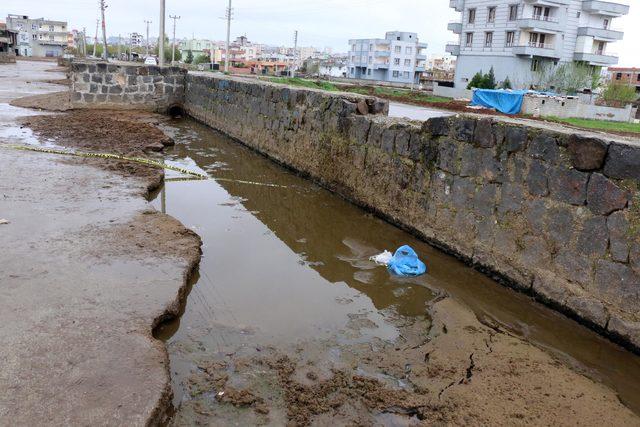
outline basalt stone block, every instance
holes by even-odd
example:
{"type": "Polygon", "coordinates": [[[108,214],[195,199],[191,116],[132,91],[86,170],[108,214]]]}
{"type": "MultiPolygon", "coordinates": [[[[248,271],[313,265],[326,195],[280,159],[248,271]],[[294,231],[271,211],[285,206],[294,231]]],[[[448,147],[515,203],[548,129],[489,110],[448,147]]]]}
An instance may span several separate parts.
{"type": "Polygon", "coordinates": [[[558,206],[548,210],[545,219],[547,234],[551,241],[556,244],[556,247],[566,247],[570,241],[574,230],[574,217],[571,209],[563,206],[558,206]]]}
{"type": "Polygon", "coordinates": [[[616,143],[612,143],[609,148],[609,152],[605,161],[604,174],[611,178],[624,179],[628,178],[640,180],[640,147],[616,143]]]}
{"type": "Polygon", "coordinates": [[[527,146],[527,131],[525,128],[521,127],[508,126],[506,129],[505,138],[505,148],[508,153],[513,153],[523,151],[527,146]]]}
{"type": "Polygon", "coordinates": [[[382,133],[381,146],[382,150],[388,153],[393,153],[395,149],[395,145],[396,131],[393,129],[386,128],[382,133]]]}
{"type": "Polygon", "coordinates": [[[595,282],[601,295],[605,296],[612,302],[616,301],[622,304],[623,308],[637,310],[637,305],[640,293],[640,278],[628,265],[606,260],[599,260],[596,264],[595,282]]]}
{"type": "Polygon", "coordinates": [[[103,76],[102,74],[94,73],[96,74],[92,74],[91,81],[95,83],[103,84],[103,76]]]}
{"type": "Polygon", "coordinates": [[[87,64],[79,63],[72,63],[72,64],[71,68],[73,72],[78,73],[82,73],[86,71],[87,69],[87,64]]]}
{"type": "Polygon", "coordinates": [[[606,253],[609,241],[609,232],[607,227],[606,218],[601,216],[597,216],[589,219],[583,224],[583,228],[579,233],[577,243],[577,251],[583,255],[594,257],[603,257],[606,253]]]}
{"type": "Polygon", "coordinates": [[[572,295],[566,298],[565,305],[568,308],[581,318],[586,319],[603,329],[607,324],[609,318],[609,314],[603,303],[595,299],[584,296],[572,295]]]}
{"type": "Polygon", "coordinates": [[[544,268],[546,269],[550,264],[552,259],[551,250],[545,240],[538,236],[527,235],[523,237],[522,241],[523,245],[522,254],[522,261],[527,265],[544,268]]]}
{"type": "Polygon", "coordinates": [[[104,83],[107,84],[112,84],[113,82],[113,75],[111,74],[105,74],[104,77],[104,83]]]}
{"type": "Polygon", "coordinates": [[[96,70],[101,73],[105,73],[107,70],[107,63],[99,63],[97,64],[96,65],[96,70]]]}
{"type": "Polygon", "coordinates": [[[571,157],[572,166],[583,171],[597,170],[603,167],[608,148],[607,143],[599,139],[586,137],[574,134],[568,137],[567,150],[571,157]]]}
{"type": "Polygon", "coordinates": [[[587,192],[587,206],[594,213],[602,215],[607,215],[617,210],[625,208],[628,202],[629,194],[613,182],[604,176],[598,173],[593,173],[589,182],[587,192]]]}
{"type": "Polygon", "coordinates": [[[484,184],[478,188],[473,199],[473,203],[474,213],[479,215],[485,218],[490,217],[493,215],[497,197],[497,184],[484,184]]]}
{"type": "Polygon", "coordinates": [[[463,142],[472,142],[473,138],[476,128],[476,120],[467,118],[458,118],[453,121],[453,137],[457,140],[463,142]]]}
{"type": "Polygon", "coordinates": [[[153,77],[151,76],[146,75],[142,77],[142,82],[146,84],[152,83],[153,81],[153,77]]]}
{"type": "Polygon", "coordinates": [[[578,206],[584,205],[586,200],[587,184],[589,177],[587,173],[581,172],[574,169],[568,169],[562,166],[555,167],[550,170],[548,182],[549,184],[550,195],[557,200],[578,206]]]}
{"type": "Polygon", "coordinates": [[[547,173],[548,175],[548,168],[542,161],[536,160],[532,160],[525,182],[529,193],[535,196],[547,196],[549,193],[547,173]]]}
{"type": "Polygon", "coordinates": [[[504,178],[504,174],[503,167],[500,161],[494,157],[492,150],[486,149],[481,149],[479,159],[478,159],[480,163],[478,172],[479,176],[489,182],[503,182],[504,178]]]}
{"type": "Polygon", "coordinates": [[[449,118],[445,117],[433,117],[424,122],[422,130],[432,135],[433,137],[444,136],[449,134],[450,126],[450,122],[449,118]]]}
{"type": "Polygon", "coordinates": [[[116,65],[112,64],[108,64],[107,68],[107,72],[112,73],[113,73],[117,72],[119,67],[116,65]]]}
{"type": "Polygon", "coordinates": [[[89,83],[91,79],[91,75],[86,73],[82,75],[82,81],[85,83],[89,83]]]}
{"type": "MultiPolygon", "coordinates": [[[[547,209],[544,199],[525,200],[524,203],[524,214],[530,230],[534,233],[540,234],[544,232],[547,209]]],[[[504,192],[504,185],[503,190],[504,192]]]]}
{"type": "Polygon", "coordinates": [[[502,185],[501,190],[501,196],[497,207],[497,211],[502,214],[510,212],[517,213],[521,211],[523,201],[526,199],[524,193],[522,186],[519,184],[507,182],[502,185]]]}
{"type": "Polygon", "coordinates": [[[438,145],[438,157],[437,164],[438,168],[451,173],[455,174],[457,173],[458,155],[458,148],[455,141],[447,140],[443,140],[438,145]]]}
{"type": "Polygon", "coordinates": [[[548,132],[544,132],[539,133],[534,136],[529,144],[528,151],[529,155],[533,158],[543,160],[550,163],[555,163],[559,157],[559,145],[558,147],[556,136],[548,132]]]}
{"type": "Polygon", "coordinates": [[[590,260],[564,248],[560,248],[559,253],[555,256],[554,261],[555,269],[561,276],[567,280],[585,285],[589,284],[593,280],[592,273],[593,269],[590,260]]]}
{"type": "Polygon", "coordinates": [[[122,87],[116,85],[109,87],[109,94],[121,94],[123,91],[122,87]]]}
{"type": "Polygon", "coordinates": [[[97,69],[96,65],[95,64],[91,64],[87,66],[87,72],[91,74],[95,73],[97,69]]]}
{"type": "Polygon", "coordinates": [[[82,99],[82,94],[83,93],[75,91],[77,92],[72,92],[71,99],[73,101],[81,101],[82,99]]]}
{"type": "Polygon", "coordinates": [[[410,151],[410,147],[411,135],[409,130],[401,129],[397,131],[395,142],[395,147],[396,153],[400,155],[405,157],[409,157],[410,151]]]}
{"type": "Polygon", "coordinates": [[[492,119],[479,119],[475,127],[474,136],[474,143],[478,146],[482,148],[489,148],[494,147],[496,143],[496,139],[492,125],[493,123],[492,119]]]}
{"type": "Polygon", "coordinates": [[[95,98],[95,102],[98,103],[103,103],[107,101],[107,95],[105,94],[96,94],[95,98]]]}
{"type": "Polygon", "coordinates": [[[85,93],[83,96],[83,98],[84,102],[89,103],[93,103],[95,99],[95,95],[92,93],[85,93]]]}
{"type": "Polygon", "coordinates": [[[138,85],[130,85],[124,88],[124,92],[129,94],[138,92],[139,88],[138,85]]]}
{"type": "Polygon", "coordinates": [[[149,75],[155,75],[153,76],[160,75],[160,68],[161,67],[152,65],[147,67],[146,67],[149,75]]]}
{"type": "Polygon", "coordinates": [[[89,91],[91,94],[95,94],[99,92],[99,88],[98,84],[92,83],[89,86],[89,91]]]}
{"type": "Polygon", "coordinates": [[[104,94],[108,93],[109,87],[105,85],[101,85],[103,86],[100,86],[100,93],[104,94]]]}
{"type": "Polygon", "coordinates": [[[139,84],[138,83],[138,76],[132,75],[128,76],[126,76],[126,84],[131,86],[139,84]]]}
{"type": "Polygon", "coordinates": [[[466,177],[473,176],[478,176],[480,168],[480,156],[481,150],[470,145],[465,144],[461,147],[460,152],[460,176],[466,177]]]}
{"type": "Polygon", "coordinates": [[[132,72],[127,72],[127,74],[136,74],[140,76],[147,76],[151,73],[149,73],[149,68],[147,67],[141,66],[143,67],[131,67],[131,71],[134,71],[132,72]]]}
{"type": "Polygon", "coordinates": [[[611,257],[614,261],[625,263],[629,261],[630,246],[629,237],[629,223],[623,211],[619,211],[613,213],[607,217],[607,225],[609,233],[609,249],[611,257]]]}

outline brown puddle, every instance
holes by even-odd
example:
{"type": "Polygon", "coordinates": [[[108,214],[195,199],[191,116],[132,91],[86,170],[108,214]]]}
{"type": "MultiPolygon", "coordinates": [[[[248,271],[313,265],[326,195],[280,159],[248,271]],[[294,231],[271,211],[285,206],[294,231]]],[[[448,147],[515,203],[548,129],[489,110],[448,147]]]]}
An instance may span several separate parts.
{"type": "Polygon", "coordinates": [[[580,371],[614,389],[622,401],[640,415],[640,359],[585,328],[522,295],[503,287],[451,257],[310,182],[297,176],[236,142],[191,120],[178,120],[165,130],[173,134],[177,145],[168,151],[167,159],[192,169],[201,168],[219,180],[197,181],[171,180],[170,173],[164,189],[153,202],[155,207],[173,216],[200,235],[204,243],[199,277],[189,296],[185,313],[180,319],[162,326],[156,335],[167,342],[170,355],[176,406],[185,398],[186,378],[197,366],[188,355],[200,352],[222,353],[235,345],[255,347],[294,344],[308,338],[336,337],[346,342],[361,342],[374,339],[388,340],[398,338],[397,319],[426,318],[425,305],[442,291],[471,309],[480,318],[489,318],[516,334],[549,351],[580,371]],[[392,278],[383,267],[376,266],[368,258],[386,249],[392,251],[402,244],[411,244],[430,269],[425,276],[413,279],[392,278]]]}

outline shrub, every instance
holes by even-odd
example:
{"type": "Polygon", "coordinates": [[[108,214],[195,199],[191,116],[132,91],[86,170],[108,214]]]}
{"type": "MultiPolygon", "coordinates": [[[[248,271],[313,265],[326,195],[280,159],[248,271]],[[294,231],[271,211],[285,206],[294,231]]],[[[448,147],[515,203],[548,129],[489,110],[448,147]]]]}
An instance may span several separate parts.
{"type": "Polygon", "coordinates": [[[480,72],[477,72],[469,83],[467,87],[468,91],[474,88],[480,88],[484,85],[484,81],[482,71],[478,71],[480,72]]]}
{"type": "Polygon", "coordinates": [[[187,53],[186,57],[184,62],[188,64],[190,64],[192,63],[194,59],[193,54],[191,50],[188,50],[187,53]]]}
{"type": "Polygon", "coordinates": [[[210,61],[210,59],[208,55],[207,55],[202,54],[195,58],[195,59],[193,63],[196,64],[209,63],[210,61]]]}
{"type": "Polygon", "coordinates": [[[480,89],[495,89],[496,85],[495,80],[495,76],[494,71],[492,66],[488,74],[484,74],[480,71],[474,75],[474,76],[467,86],[467,89],[471,89],[475,88],[480,89]]]}
{"type": "Polygon", "coordinates": [[[638,95],[636,92],[635,87],[619,82],[615,81],[611,81],[606,85],[604,90],[601,95],[601,97],[605,102],[610,103],[619,103],[626,104],[634,102],[638,99],[638,95]]]}
{"type": "Polygon", "coordinates": [[[501,88],[504,89],[512,89],[512,86],[509,78],[508,75],[502,83],[501,88]]]}

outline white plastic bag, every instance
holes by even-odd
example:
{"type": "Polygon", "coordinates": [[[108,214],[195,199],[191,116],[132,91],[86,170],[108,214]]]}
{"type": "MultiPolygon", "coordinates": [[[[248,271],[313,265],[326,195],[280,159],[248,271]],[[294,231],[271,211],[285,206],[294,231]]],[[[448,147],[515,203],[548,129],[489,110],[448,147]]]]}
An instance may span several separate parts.
{"type": "Polygon", "coordinates": [[[391,259],[392,259],[393,255],[392,253],[386,250],[383,251],[383,252],[377,255],[370,257],[370,260],[374,262],[379,265],[382,265],[387,266],[391,259]]]}

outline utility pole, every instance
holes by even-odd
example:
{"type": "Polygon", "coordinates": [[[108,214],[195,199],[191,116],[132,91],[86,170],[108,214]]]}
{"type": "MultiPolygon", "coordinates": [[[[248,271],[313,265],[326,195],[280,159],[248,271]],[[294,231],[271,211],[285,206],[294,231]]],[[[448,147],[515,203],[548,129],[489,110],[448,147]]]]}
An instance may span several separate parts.
{"type": "Polygon", "coordinates": [[[181,18],[180,16],[176,16],[176,15],[173,16],[169,15],[170,18],[173,19],[173,37],[172,56],[172,60],[171,64],[173,65],[175,62],[175,54],[176,34],[176,20],[181,18]]]}
{"type": "Polygon", "coordinates": [[[293,54],[294,54],[293,66],[289,75],[293,78],[295,77],[295,73],[297,65],[297,56],[298,58],[297,52],[298,32],[298,30],[295,30],[294,35],[294,50],[293,54]]]}
{"type": "Polygon", "coordinates": [[[225,48],[225,73],[229,73],[229,60],[230,52],[229,54],[230,38],[230,33],[232,14],[233,11],[232,6],[232,0],[229,0],[227,9],[226,13],[227,23],[227,30],[225,48]]]}
{"type": "Polygon", "coordinates": [[[87,39],[86,32],[86,27],[83,27],[82,36],[82,47],[83,53],[86,58],[87,55],[87,48],[86,37],[87,39]]]}
{"type": "Polygon", "coordinates": [[[117,54],[117,59],[120,60],[121,58],[121,34],[119,34],[118,37],[117,54]]]}
{"type": "Polygon", "coordinates": [[[95,58],[96,52],[97,43],[98,37],[98,28],[100,21],[99,19],[96,19],[96,27],[94,40],[93,47],[93,54],[92,54],[95,58]]]}
{"type": "Polygon", "coordinates": [[[160,0],[160,13],[159,36],[159,42],[158,46],[159,58],[159,64],[161,67],[164,66],[165,58],[164,56],[165,50],[165,0],[160,0]]]}
{"type": "Polygon", "coordinates": [[[107,44],[106,31],[105,10],[107,6],[105,4],[105,0],[100,0],[101,13],[102,19],[102,28],[103,50],[103,58],[106,62],[108,59],[108,53],[107,44]]]}
{"type": "Polygon", "coordinates": [[[149,21],[145,20],[146,28],[146,56],[149,56],[149,24],[153,22],[150,19],[149,21]]]}

